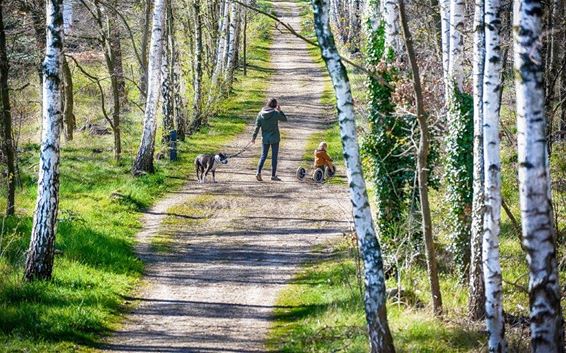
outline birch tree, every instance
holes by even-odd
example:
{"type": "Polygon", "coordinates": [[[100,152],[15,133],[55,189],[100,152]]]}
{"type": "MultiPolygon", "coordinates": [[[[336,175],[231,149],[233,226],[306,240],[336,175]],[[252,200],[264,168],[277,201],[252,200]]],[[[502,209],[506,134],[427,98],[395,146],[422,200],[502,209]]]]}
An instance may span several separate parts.
{"type": "Polygon", "coordinates": [[[173,65],[172,60],[173,44],[172,14],[170,2],[167,2],[165,11],[167,19],[164,28],[164,34],[161,69],[161,84],[162,106],[162,142],[167,143],[169,140],[171,130],[174,130],[174,107],[173,76],[173,65]]]}
{"type": "Polygon", "coordinates": [[[529,288],[531,341],[532,351],[537,353],[564,352],[564,329],[560,303],[561,293],[556,256],[556,234],[553,221],[551,197],[551,185],[544,105],[544,88],[543,79],[544,69],[539,41],[542,35],[543,2],[539,0],[514,0],[514,61],[517,114],[519,190],[522,223],[523,245],[526,252],[529,271],[529,288]]]}
{"type": "Polygon", "coordinates": [[[62,83],[61,65],[63,45],[63,17],[62,0],[47,0],[46,5],[46,15],[47,29],[45,53],[45,58],[43,64],[43,102],[42,135],[41,140],[37,197],[34,215],[30,245],[27,254],[25,269],[25,279],[30,280],[51,278],[53,268],[56,227],[59,199],[59,187],[60,133],[62,122],[62,109],[61,105],[62,83]]]}
{"type": "Polygon", "coordinates": [[[148,66],[148,75],[147,96],[145,108],[142,137],[132,171],[133,175],[140,175],[144,173],[154,173],[154,168],[153,161],[156,129],[157,125],[156,120],[156,115],[160,90],[160,77],[163,48],[163,34],[165,18],[165,0],[155,0],[154,5],[153,19],[151,39],[148,66]]]}
{"type": "Polygon", "coordinates": [[[449,73],[450,51],[450,34],[451,30],[450,23],[450,6],[451,0],[440,0],[441,27],[441,34],[442,56],[442,60],[443,74],[445,89],[445,95],[448,101],[449,73]]]}
{"type": "Polygon", "coordinates": [[[473,74],[474,124],[473,161],[473,191],[470,254],[469,289],[468,312],[469,318],[473,320],[479,320],[485,317],[485,289],[483,275],[482,251],[484,206],[484,171],[483,148],[483,89],[486,51],[485,34],[485,0],[475,0],[473,61],[473,74]]]}
{"type": "Polygon", "coordinates": [[[385,44],[388,49],[392,50],[396,57],[397,57],[403,53],[403,48],[401,38],[400,26],[399,11],[397,5],[397,0],[384,0],[382,5],[383,9],[383,17],[385,28],[385,44]]]}
{"type": "Polygon", "coordinates": [[[16,175],[16,152],[12,128],[12,119],[8,80],[9,69],[9,65],[6,47],[6,40],[3,17],[4,9],[3,0],[0,0],[0,91],[1,117],[0,123],[1,129],[1,150],[5,157],[7,169],[7,192],[6,215],[13,215],[15,211],[16,175]]]}
{"type": "Polygon", "coordinates": [[[238,63],[238,51],[240,34],[241,12],[240,5],[232,1],[231,9],[230,22],[230,30],[228,46],[227,53],[227,59],[225,73],[225,81],[226,89],[228,92],[231,88],[233,82],[235,69],[238,63]]]}
{"type": "Polygon", "coordinates": [[[501,208],[501,190],[500,133],[499,124],[502,88],[502,66],[503,60],[501,52],[501,0],[485,0],[485,45],[483,91],[483,120],[484,181],[484,205],[483,264],[485,296],[486,320],[489,338],[488,343],[489,352],[507,352],[505,337],[502,296],[503,290],[501,269],[499,257],[499,243],[501,208]]]}
{"type": "MultiPolygon", "coordinates": [[[[229,14],[230,4],[229,0],[223,0],[222,13],[219,20],[219,29],[218,31],[219,35],[217,39],[216,48],[216,53],[214,63],[214,67],[212,76],[211,81],[211,89],[216,89],[220,81],[224,67],[224,57],[226,50],[226,44],[228,43],[229,19],[229,14]]],[[[214,92],[210,92],[209,97],[209,104],[215,100],[215,96],[214,92]]]]}
{"type": "Polygon", "coordinates": [[[312,0],[315,29],[322,56],[332,81],[336,96],[339,126],[347,172],[348,181],[353,209],[354,223],[364,267],[365,285],[365,310],[368,325],[371,353],[391,353],[395,351],[387,320],[385,281],[380,247],[374,227],[361,165],[356,130],[355,115],[351,90],[346,70],[342,62],[334,41],[329,22],[329,0],[312,0]]]}
{"type": "Polygon", "coordinates": [[[451,246],[459,274],[464,278],[469,265],[470,249],[470,237],[472,198],[472,183],[473,157],[471,151],[473,147],[473,119],[471,115],[471,110],[473,105],[472,100],[463,90],[464,73],[463,68],[464,56],[463,35],[464,25],[464,0],[451,0],[450,7],[448,76],[446,89],[447,93],[448,119],[448,132],[446,140],[447,153],[446,164],[447,197],[449,206],[449,219],[452,242],[451,246]]]}

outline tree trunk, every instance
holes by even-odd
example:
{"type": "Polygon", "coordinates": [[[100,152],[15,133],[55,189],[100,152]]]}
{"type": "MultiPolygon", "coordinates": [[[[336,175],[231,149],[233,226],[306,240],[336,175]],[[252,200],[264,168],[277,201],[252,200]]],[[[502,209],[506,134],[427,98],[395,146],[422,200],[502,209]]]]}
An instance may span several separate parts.
{"type": "Polygon", "coordinates": [[[541,49],[538,43],[542,35],[543,2],[539,0],[515,0],[514,13],[514,60],[517,114],[519,187],[522,222],[523,246],[527,253],[527,260],[529,271],[529,290],[531,329],[531,352],[539,353],[564,352],[564,328],[560,303],[561,293],[556,256],[556,234],[553,222],[551,195],[551,185],[544,106],[544,87],[543,80],[544,70],[541,49]]]}
{"type": "Polygon", "coordinates": [[[172,39],[171,22],[172,14],[170,1],[168,1],[166,5],[166,14],[167,18],[164,33],[163,32],[164,38],[161,69],[161,94],[163,99],[162,104],[162,143],[168,143],[170,138],[170,131],[174,130],[174,106],[172,72],[173,65],[172,64],[172,39]]]}
{"type": "Polygon", "coordinates": [[[243,42],[242,46],[243,50],[243,56],[242,60],[243,70],[243,75],[247,77],[247,38],[248,18],[248,9],[244,9],[243,28],[243,34],[242,32],[243,38],[243,42]]]}
{"type": "Polygon", "coordinates": [[[225,83],[226,87],[226,91],[230,91],[233,83],[235,70],[238,62],[238,50],[239,44],[241,16],[240,5],[234,2],[233,1],[231,10],[230,31],[230,39],[228,49],[225,83]]]}
{"type": "Polygon", "coordinates": [[[63,90],[64,94],[63,105],[65,133],[65,139],[69,141],[73,140],[73,133],[76,128],[76,118],[74,112],[74,100],[73,83],[72,74],[68,62],[64,56],[62,58],[62,70],[64,86],[63,90]]]}
{"type": "Polygon", "coordinates": [[[446,100],[448,100],[449,92],[448,88],[449,86],[449,72],[450,50],[450,34],[451,30],[450,23],[450,0],[440,0],[441,27],[442,58],[445,93],[446,100]]]}
{"type": "Polygon", "coordinates": [[[346,70],[342,63],[340,56],[336,47],[329,23],[329,0],[312,0],[314,15],[315,31],[328,72],[331,77],[336,95],[339,124],[346,166],[354,217],[354,224],[364,264],[365,282],[365,308],[368,325],[371,353],[391,353],[395,351],[387,320],[385,281],[380,247],[373,224],[364,178],[363,177],[356,132],[355,115],[351,90],[346,70]]]}
{"type": "Polygon", "coordinates": [[[144,120],[142,137],[132,171],[133,175],[141,175],[145,173],[154,173],[154,168],[153,162],[156,128],[156,113],[159,99],[161,66],[163,47],[163,38],[162,33],[164,28],[165,10],[164,12],[165,0],[155,0],[154,6],[152,30],[151,42],[149,55],[147,97],[145,108],[144,120]]]}
{"type": "Polygon", "coordinates": [[[192,133],[198,129],[202,122],[202,90],[203,68],[203,60],[202,25],[200,4],[200,0],[195,0],[194,4],[195,22],[195,39],[194,43],[195,47],[194,56],[194,70],[193,89],[194,93],[193,104],[193,113],[191,125],[188,132],[192,133]]]}
{"type": "Polygon", "coordinates": [[[473,191],[470,254],[468,317],[472,320],[479,320],[485,318],[485,287],[483,278],[482,251],[483,227],[484,201],[484,172],[483,149],[483,89],[485,62],[485,0],[475,0],[474,33],[473,75],[474,123],[473,164],[473,191]]]}
{"type": "Polygon", "coordinates": [[[501,210],[501,190],[500,133],[499,129],[502,86],[502,68],[503,58],[501,52],[501,4],[500,0],[485,0],[485,46],[483,92],[490,93],[483,96],[483,131],[484,139],[483,143],[484,159],[484,224],[483,247],[483,266],[485,289],[486,320],[489,338],[488,347],[490,352],[507,352],[507,346],[504,335],[505,331],[504,324],[502,294],[503,294],[501,269],[499,257],[499,242],[501,210]]]}
{"type": "Polygon", "coordinates": [[[422,229],[425,241],[426,258],[432,297],[433,309],[434,313],[439,317],[442,313],[442,301],[438,275],[434,243],[432,229],[432,224],[431,213],[428,195],[428,175],[429,133],[428,123],[426,119],[424,108],[424,103],[418,65],[413,45],[412,36],[408,26],[407,17],[405,11],[404,0],[398,0],[399,16],[406,49],[413,77],[414,90],[418,122],[420,131],[419,145],[417,153],[417,173],[419,188],[419,196],[421,205],[422,221],[422,229]]]}
{"type": "Polygon", "coordinates": [[[349,24],[350,32],[349,45],[349,49],[350,53],[356,53],[360,51],[361,41],[361,30],[362,32],[361,23],[361,15],[362,0],[350,0],[350,9],[349,24]]]}
{"type": "Polygon", "coordinates": [[[174,37],[172,37],[172,46],[173,74],[172,78],[175,124],[177,132],[177,138],[181,141],[185,141],[186,131],[186,125],[187,125],[185,112],[186,108],[185,102],[183,97],[185,96],[180,63],[179,52],[176,48],[174,37]]]}
{"type": "Polygon", "coordinates": [[[5,34],[3,17],[4,7],[3,0],[0,0],[0,100],[2,117],[0,122],[2,130],[1,133],[2,151],[5,157],[7,169],[7,194],[6,215],[13,215],[15,211],[16,172],[16,152],[12,129],[12,124],[11,107],[9,95],[8,74],[9,76],[9,64],[7,55],[5,34]]]}
{"type": "Polygon", "coordinates": [[[152,0],[145,0],[144,15],[145,13],[144,20],[142,23],[143,32],[142,33],[141,50],[141,54],[142,64],[140,68],[140,100],[146,101],[148,73],[148,52],[150,36],[150,24],[152,12],[152,0]]]}
{"type": "Polygon", "coordinates": [[[61,100],[62,82],[61,65],[63,45],[63,29],[62,0],[48,0],[46,6],[47,38],[46,42],[45,59],[43,65],[43,112],[42,139],[40,153],[37,200],[34,215],[30,245],[27,254],[25,270],[25,280],[44,279],[50,279],[52,274],[54,257],[54,249],[59,198],[59,165],[60,155],[59,146],[62,121],[61,100]]]}
{"type": "MultiPolygon", "coordinates": [[[[383,7],[383,17],[385,25],[385,44],[388,49],[393,51],[395,58],[403,54],[403,48],[401,38],[399,19],[399,12],[397,4],[397,0],[384,0],[383,7]]],[[[389,54],[386,48],[385,57],[389,54]]]]}
{"type": "Polygon", "coordinates": [[[212,76],[211,81],[211,91],[209,95],[209,104],[213,103],[216,99],[219,93],[218,87],[221,75],[224,69],[224,54],[226,50],[227,39],[228,35],[227,32],[229,24],[229,8],[230,3],[229,0],[223,0],[224,7],[223,5],[222,15],[219,21],[219,35],[217,41],[217,46],[214,67],[212,76]]]}
{"type": "MultiPolygon", "coordinates": [[[[116,87],[119,100],[119,106],[122,108],[127,105],[127,96],[123,65],[121,41],[120,22],[116,11],[106,8],[109,47],[113,64],[113,71],[111,74],[116,82],[116,87]]],[[[115,10],[119,11],[118,7],[119,5],[118,1],[114,0],[111,5],[115,10]]]]}
{"type": "Polygon", "coordinates": [[[446,180],[447,184],[447,201],[449,205],[449,218],[451,237],[451,249],[453,253],[457,269],[462,280],[467,281],[470,259],[471,221],[473,190],[473,155],[472,151],[473,147],[473,120],[467,101],[469,97],[463,90],[464,73],[463,69],[464,55],[464,19],[465,5],[464,0],[451,0],[450,12],[449,60],[447,88],[448,126],[448,132],[446,140],[447,152],[446,180]]]}
{"type": "MultiPolygon", "coordinates": [[[[114,137],[114,158],[118,161],[121,157],[120,117],[121,109],[121,99],[120,86],[123,81],[123,72],[120,73],[122,69],[117,69],[118,62],[114,56],[117,53],[113,46],[111,38],[114,35],[112,27],[117,25],[106,15],[107,19],[105,22],[103,12],[109,12],[101,3],[95,0],[96,12],[96,21],[99,27],[100,37],[100,41],[103,46],[103,51],[107,69],[110,79],[113,106],[112,115],[112,121],[111,126],[114,137]]],[[[119,58],[121,67],[121,55],[119,58]]],[[[113,13],[114,11],[109,11],[113,13]]]]}

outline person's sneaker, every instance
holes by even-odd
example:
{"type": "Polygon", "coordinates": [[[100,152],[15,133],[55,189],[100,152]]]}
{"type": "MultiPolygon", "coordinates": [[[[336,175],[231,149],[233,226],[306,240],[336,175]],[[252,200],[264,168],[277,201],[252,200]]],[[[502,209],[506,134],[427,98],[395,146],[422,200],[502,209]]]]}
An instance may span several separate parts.
{"type": "Polygon", "coordinates": [[[281,179],[280,178],[276,176],[272,176],[271,179],[273,181],[281,181],[281,179]]]}
{"type": "Polygon", "coordinates": [[[256,180],[262,182],[260,181],[264,181],[263,180],[261,176],[261,174],[256,174],[256,180]]]}

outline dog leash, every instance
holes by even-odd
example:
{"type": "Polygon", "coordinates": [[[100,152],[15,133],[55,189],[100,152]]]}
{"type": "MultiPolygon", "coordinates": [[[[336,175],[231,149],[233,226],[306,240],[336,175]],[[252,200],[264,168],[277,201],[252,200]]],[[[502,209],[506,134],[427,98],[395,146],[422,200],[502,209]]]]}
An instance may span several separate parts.
{"type": "Polygon", "coordinates": [[[253,142],[249,142],[244,148],[235,154],[230,155],[226,158],[232,158],[236,157],[240,155],[247,150],[252,143],[253,142]]]}

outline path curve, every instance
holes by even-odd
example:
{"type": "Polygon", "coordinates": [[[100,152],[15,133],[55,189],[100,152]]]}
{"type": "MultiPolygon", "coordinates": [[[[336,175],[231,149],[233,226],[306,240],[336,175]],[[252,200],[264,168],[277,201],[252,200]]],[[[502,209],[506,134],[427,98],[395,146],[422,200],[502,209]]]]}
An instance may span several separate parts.
{"type": "MultiPolygon", "coordinates": [[[[255,182],[254,167],[259,154],[259,146],[242,158],[235,159],[217,174],[218,184],[201,185],[192,181],[183,190],[164,199],[144,216],[144,230],[138,234],[138,255],[147,263],[145,279],[148,284],[139,295],[139,305],[126,319],[123,328],[111,337],[104,350],[113,352],[266,352],[265,342],[278,293],[296,272],[300,264],[320,256],[312,246],[334,239],[348,229],[351,218],[346,187],[300,183],[293,176],[305,150],[305,143],[309,135],[327,126],[328,111],[320,102],[326,76],[309,55],[306,44],[292,35],[275,31],[271,65],[275,70],[268,94],[279,99],[290,120],[282,125],[282,141],[279,172],[282,182],[255,182]],[[173,235],[172,251],[165,254],[152,252],[150,238],[163,229],[173,235]],[[180,222],[162,223],[166,216],[176,215],[180,222]]],[[[294,2],[273,0],[276,13],[297,30],[300,26],[300,9],[294,2]]],[[[233,145],[244,146],[250,138],[249,130],[233,145]]]]}

